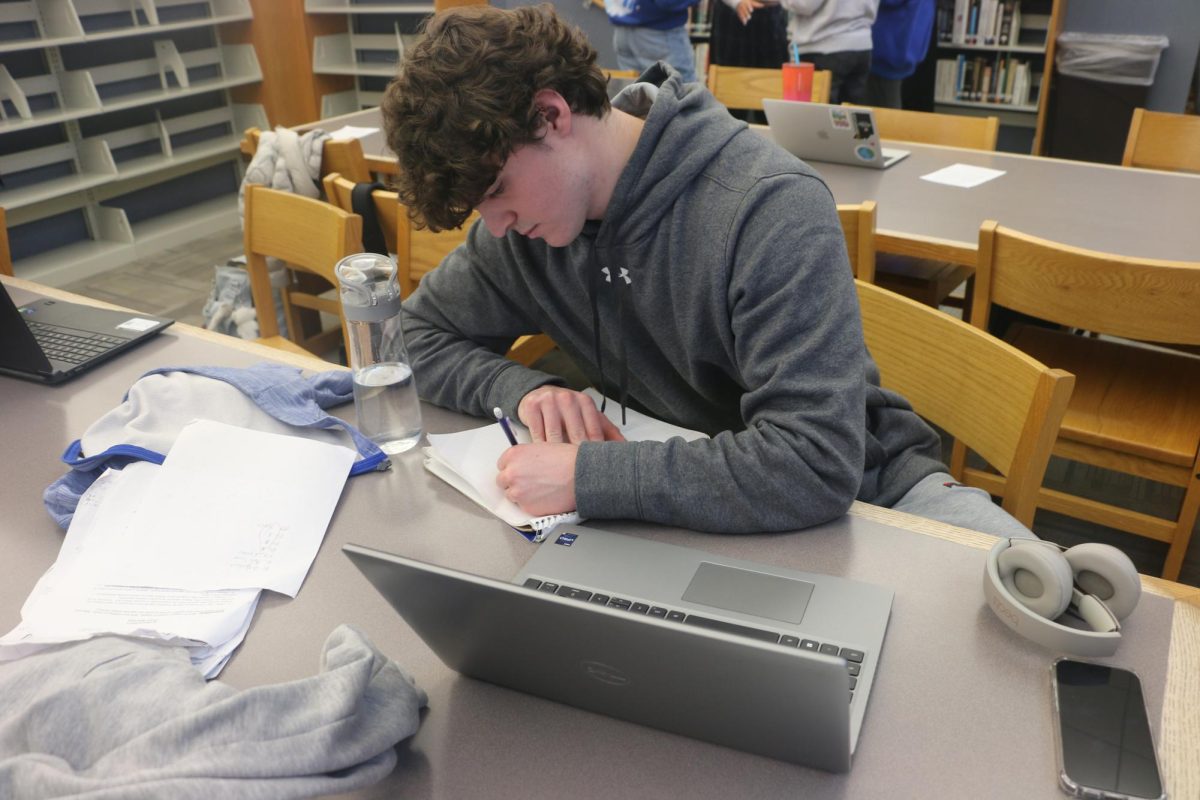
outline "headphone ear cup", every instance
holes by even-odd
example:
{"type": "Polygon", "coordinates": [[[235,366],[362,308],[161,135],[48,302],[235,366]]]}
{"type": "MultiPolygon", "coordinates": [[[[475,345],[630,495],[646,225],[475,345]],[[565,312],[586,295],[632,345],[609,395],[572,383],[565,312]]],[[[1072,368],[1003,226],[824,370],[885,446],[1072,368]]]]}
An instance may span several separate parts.
{"type": "Polygon", "coordinates": [[[1064,614],[1072,598],[1073,580],[1070,566],[1059,551],[1040,543],[1032,542],[1015,542],[999,555],[997,562],[999,576],[1004,586],[1017,601],[1038,615],[1052,620],[1064,614]]]}
{"type": "Polygon", "coordinates": [[[1122,619],[1129,615],[1137,605],[1141,592],[1141,583],[1136,568],[1126,554],[1112,546],[1095,542],[1077,545],[1067,550],[1064,556],[1074,574],[1074,581],[1084,593],[1093,595],[1105,603],[1116,618],[1122,619]]]}

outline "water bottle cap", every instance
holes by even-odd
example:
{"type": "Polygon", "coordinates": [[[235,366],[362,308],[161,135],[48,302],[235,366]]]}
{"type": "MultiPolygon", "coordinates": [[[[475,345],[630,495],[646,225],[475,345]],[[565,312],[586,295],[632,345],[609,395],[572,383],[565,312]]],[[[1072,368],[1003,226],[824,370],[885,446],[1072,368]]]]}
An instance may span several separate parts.
{"type": "Polygon", "coordinates": [[[361,253],[345,257],[335,265],[334,270],[339,282],[339,291],[343,312],[347,320],[371,322],[380,321],[396,315],[400,309],[400,294],[396,273],[396,265],[390,257],[373,253],[361,253]]]}

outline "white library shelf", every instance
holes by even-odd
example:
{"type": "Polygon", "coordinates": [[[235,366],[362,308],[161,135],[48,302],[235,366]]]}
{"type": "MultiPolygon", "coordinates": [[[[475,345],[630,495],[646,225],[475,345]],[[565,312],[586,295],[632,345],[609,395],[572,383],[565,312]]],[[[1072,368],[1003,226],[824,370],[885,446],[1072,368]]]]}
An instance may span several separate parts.
{"type": "Polygon", "coordinates": [[[219,25],[251,19],[249,0],[18,0],[0,5],[0,189],[0,206],[5,207],[16,274],[53,285],[76,280],[238,222],[236,196],[241,176],[240,133],[248,127],[268,127],[261,105],[233,103],[229,89],[261,81],[261,68],[251,44],[223,44],[219,25]]]}
{"type": "Polygon", "coordinates": [[[321,99],[321,117],[325,118],[346,114],[379,105],[383,92],[406,48],[411,47],[419,39],[418,28],[423,20],[435,12],[434,3],[371,3],[348,0],[305,0],[305,12],[311,15],[338,15],[346,17],[346,32],[314,37],[313,46],[313,74],[354,76],[355,88],[325,95],[321,99]]]}

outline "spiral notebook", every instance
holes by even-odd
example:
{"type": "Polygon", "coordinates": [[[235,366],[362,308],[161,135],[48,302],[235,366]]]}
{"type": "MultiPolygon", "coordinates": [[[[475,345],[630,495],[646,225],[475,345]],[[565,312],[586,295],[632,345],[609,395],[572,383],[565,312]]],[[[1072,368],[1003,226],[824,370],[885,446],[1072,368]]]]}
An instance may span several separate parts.
{"type": "MultiPolygon", "coordinates": [[[[576,512],[537,517],[529,515],[507,499],[495,482],[497,462],[504,450],[511,446],[499,424],[489,424],[478,428],[451,434],[428,434],[429,446],[423,449],[425,468],[460,491],[464,495],[496,516],[532,542],[540,542],[559,526],[579,523],[581,519],[576,512]]],[[[667,423],[626,408],[626,423],[621,425],[619,404],[611,401],[607,405],[606,416],[615,423],[629,441],[664,441],[677,436],[689,441],[708,437],[702,433],[667,423]]],[[[512,428],[519,442],[530,443],[529,433],[522,425],[514,424],[512,428]]],[[[591,389],[584,391],[600,406],[602,398],[600,394],[591,389]]]]}

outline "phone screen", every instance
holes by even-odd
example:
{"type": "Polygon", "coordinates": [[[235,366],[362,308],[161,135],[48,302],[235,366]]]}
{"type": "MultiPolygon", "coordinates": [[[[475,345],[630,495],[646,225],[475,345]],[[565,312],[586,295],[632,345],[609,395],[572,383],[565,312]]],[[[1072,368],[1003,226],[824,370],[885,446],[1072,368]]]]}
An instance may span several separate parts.
{"type": "Polygon", "coordinates": [[[1054,665],[1056,702],[1064,779],[1071,784],[1068,788],[1077,792],[1083,788],[1102,791],[1110,795],[1137,798],[1160,798],[1163,793],[1140,681],[1130,670],[1061,658],[1054,665]]]}

